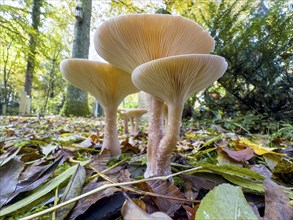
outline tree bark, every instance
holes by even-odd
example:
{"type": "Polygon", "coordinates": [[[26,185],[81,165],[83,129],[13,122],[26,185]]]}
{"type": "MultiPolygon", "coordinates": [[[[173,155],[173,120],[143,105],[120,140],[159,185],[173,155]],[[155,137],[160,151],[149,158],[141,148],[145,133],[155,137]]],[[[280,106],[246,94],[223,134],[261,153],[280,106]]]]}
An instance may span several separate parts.
{"type": "Polygon", "coordinates": [[[42,6],[43,0],[33,0],[32,17],[32,26],[33,30],[34,31],[29,34],[30,39],[29,44],[29,48],[27,61],[27,65],[25,77],[25,82],[24,89],[28,96],[31,96],[32,85],[33,77],[35,66],[35,60],[37,44],[39,31],[41,10],[40,12],[40,10],[42,6]]]}
{"type": "MultiPolygon", "coordinates": [[[[81,5],[77,5],[82,8],[83,12],[83,19],[80,21],[76,20],[74,27],[74,37],[72,53],[72,58],[82,58],[86,59],[88,58],[90,42],[90,28],[91,16],[92,0],[81,0],[81,5]]],[[[79,89],[69,84],[67,88],[67,92],[65,102],[63,107],[62,114],[67,116],[71,115],[78,116],[84,116],[89,115],[88,98],[87,92],[79,89]]]]}

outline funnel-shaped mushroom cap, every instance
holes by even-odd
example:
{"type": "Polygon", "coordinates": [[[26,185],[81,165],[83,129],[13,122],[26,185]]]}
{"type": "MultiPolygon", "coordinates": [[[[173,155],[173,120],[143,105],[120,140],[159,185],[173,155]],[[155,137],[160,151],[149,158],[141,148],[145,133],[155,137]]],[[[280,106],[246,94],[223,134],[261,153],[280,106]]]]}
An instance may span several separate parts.
{"type": "Polygon", "coordinates": [[[142,14],[138,15],[123,15],[106,21],[96,31],[94,39],[95,48],[98,54],[110,63],[119,68],[131,73],[137,66],[152,60],[170,56],[185,54],[206,54],[211,52],[214,47],[214,41],[207,31],[206,31],[196,23],[188,19],[178,16],[155,14],[142,14]]]}
{"type": "Polygon", "coordinates": [[[139,117],[148,112],[146,111],[148,110],[142,109],[128,109],[123,113],[121,113],[127,116],[128,117],[139,117]]]}
{"type": "Polygon", "coordinates": [[[123,99],[128,95],[139,91],[132,83],[130,74],[119,69],[107,63],[103,63],[95,61],[91,61],[82,59],[68,59],[62,61],[60,65],[61,72],[68,81],[75,86],[92,94],[100,103],[104,107],[112,106],[114,105],[118,106],[123,99]]]}
{"type": "Polygon", "coordinates": [[[148,62],[137,67],[132,74],[132,81],[138,88],[154,96],[160,98],[168,103],[179,103],[183,104],[191,94],[199,91],[207,87],[223,75],[227,68],[227,64],[224,58],[216,55],[203,55],[194,54],[190,55],[183,55],[164,58],[148,62]]]}

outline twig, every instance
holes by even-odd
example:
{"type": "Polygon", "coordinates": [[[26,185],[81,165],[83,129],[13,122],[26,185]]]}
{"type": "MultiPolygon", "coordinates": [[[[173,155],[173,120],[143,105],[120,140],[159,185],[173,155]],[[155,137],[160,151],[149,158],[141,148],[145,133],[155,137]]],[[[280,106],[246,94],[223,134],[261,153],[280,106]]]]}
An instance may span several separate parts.
{"type": "Polygon", "coordinates": [[[26,217],[19,219],[22,220],[29,220],[35,218],[53,211],[57,209],[65,206],[72,203],[77,201],[81,199],[91,195],[95,193],[111,187],[118,187],[135,184],[141,183],[149,181],[158,180],[162,180],[164,181],[175,176],[176,176],[193,171],[194,171],[198,169],[202,169],[202,167],[200,166],[198,167],[176,173],[165,176],[154,177],[150,178],[127,182],[118,183],[110,184],[106,184],[102,186],[88,192],[76,197],[59,204],[55,206],[42,211],[26,217]]]}
{"type": "MultiPolygon", "coordinates": [[[[159,197],[168,199],[181,201],[186,202],[190,202],[195,203],[200,201],[197,200],[191,200],[178,197],[175,197],[164,195],[151,192],[149,192],[141,190],[136,190],[130,187],[126,186],[121,186],[121,188],[126,190],[132,192],[139,194],[151,196],[159,197]]],[[[95,167],[89,166],[93,169],[104,179],[112,183],[113,184],[118,183],[114,181],[114,180],[100,172],[94,168],[95,167]]]]}

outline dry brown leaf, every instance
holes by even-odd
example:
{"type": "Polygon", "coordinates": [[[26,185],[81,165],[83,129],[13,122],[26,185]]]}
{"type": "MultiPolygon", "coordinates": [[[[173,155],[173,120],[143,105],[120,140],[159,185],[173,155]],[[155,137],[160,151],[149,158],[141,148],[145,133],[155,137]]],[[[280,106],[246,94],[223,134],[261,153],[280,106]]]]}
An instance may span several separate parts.
{"type": "Polygon", "coordinates": [[[231,150],[226,147],[222,148],[221,148],[228,156],[237,161],[243,161],[250,160],[254,155],[254,150],[252,148],[248,148],[247,146],[247,148],[243,150],[239,150],[235,151],[231,150]]]}
{"type": "Polygon", "coordinates": [[[195,220],[195,217],[196,209],[186,205],[183,205],[184,210],[185,209],[188,219],[189,220],[195,220]]]}
{"type": "Polygon", "coordinates": [[[125,220],[136,220],[140,219],[149,220],[172,220],[168,215],[162,212],[155,212],[151,214],[148,214],[142,209],[125,194],[126,200],[122,207],[121,212],[125,220]]]}
{"type": "MultiPolygon", "coordinates": [[[[108,197],[112,195],[116,192],[120,190],[119,189],[112,187],[96,193],[84,198],[79,200],[68,218],[70,220],[76,219],[78,216],[84,213],[94,204],[98,201],[103,198],[108,197]]],[[[87,184],[83,189],[81,194],[83,194],[99,187],[110,182],[105,181],[100,182],[96,182],[96,179],[94,179],[94,180],[87,184]]]]}
{"type": "MultiPolygon", "coordinates": [[[[158,180],[156,181],[148,182],[148,184],[152,192],[173,197],[185,198],[185,197],[184,193],[179,190],[171,181],[162,181],[158,180]]],[[[181,207],[184,202],[176,200],[161,198],[158,197],[153,199],[159,210],[167,214],[172,217],[177,210],[181,207]]]]}
{"type": "Polygon", "coordinates": [[[283,191],[280,186],[279,186],[274,182],[270,180],[266,179],[264,182],[263,186],[265,190],[265,211],[264,220],[268,220],[279,219],[289,220],[293,219],[293,207],[289,205],[290,200],[287,196],[283,191]]]}

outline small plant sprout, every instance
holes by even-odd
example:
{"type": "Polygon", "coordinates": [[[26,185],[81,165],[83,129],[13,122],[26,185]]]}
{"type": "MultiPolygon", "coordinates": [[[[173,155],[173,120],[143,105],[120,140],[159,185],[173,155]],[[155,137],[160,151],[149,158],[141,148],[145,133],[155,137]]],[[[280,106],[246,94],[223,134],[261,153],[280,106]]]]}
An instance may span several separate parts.
{"type": "Polygon", "coordinates": [[[105,131],[102,149],[111,149],[111,155],[115,157],[119,156],[121,152],[120,147],[117,130],[117,108],[122,101],[127,95],[138,92],[138,89],[132,83],[130,74],[111,65],[111,64],[81,59],[69,59],[61,61],[60,69],[66,80],[75,86],[92,94],[99,102],[104,109],[105,117],[105,131]]]}
{"type": "Polygon", "coordinates": [[[170,159],[172,151],[176,145],[178,138],[180,129],[182,113],[185,102],[192,93],[196,93],[210,85],[224,74],[227,68],[227,63],[223,57],[212,55],[203,55],[193,54],[191,55],[182,55],[158,59],[141,65],[134,70],[132,76],[133,83],[140,89],[166,102],[168,107],[168,121],[166,134],[155,151],[155,153],[148,154],[147,169],[145,173],[146,177],[163,175],[167,175],[171,173],[170,159]]]}

